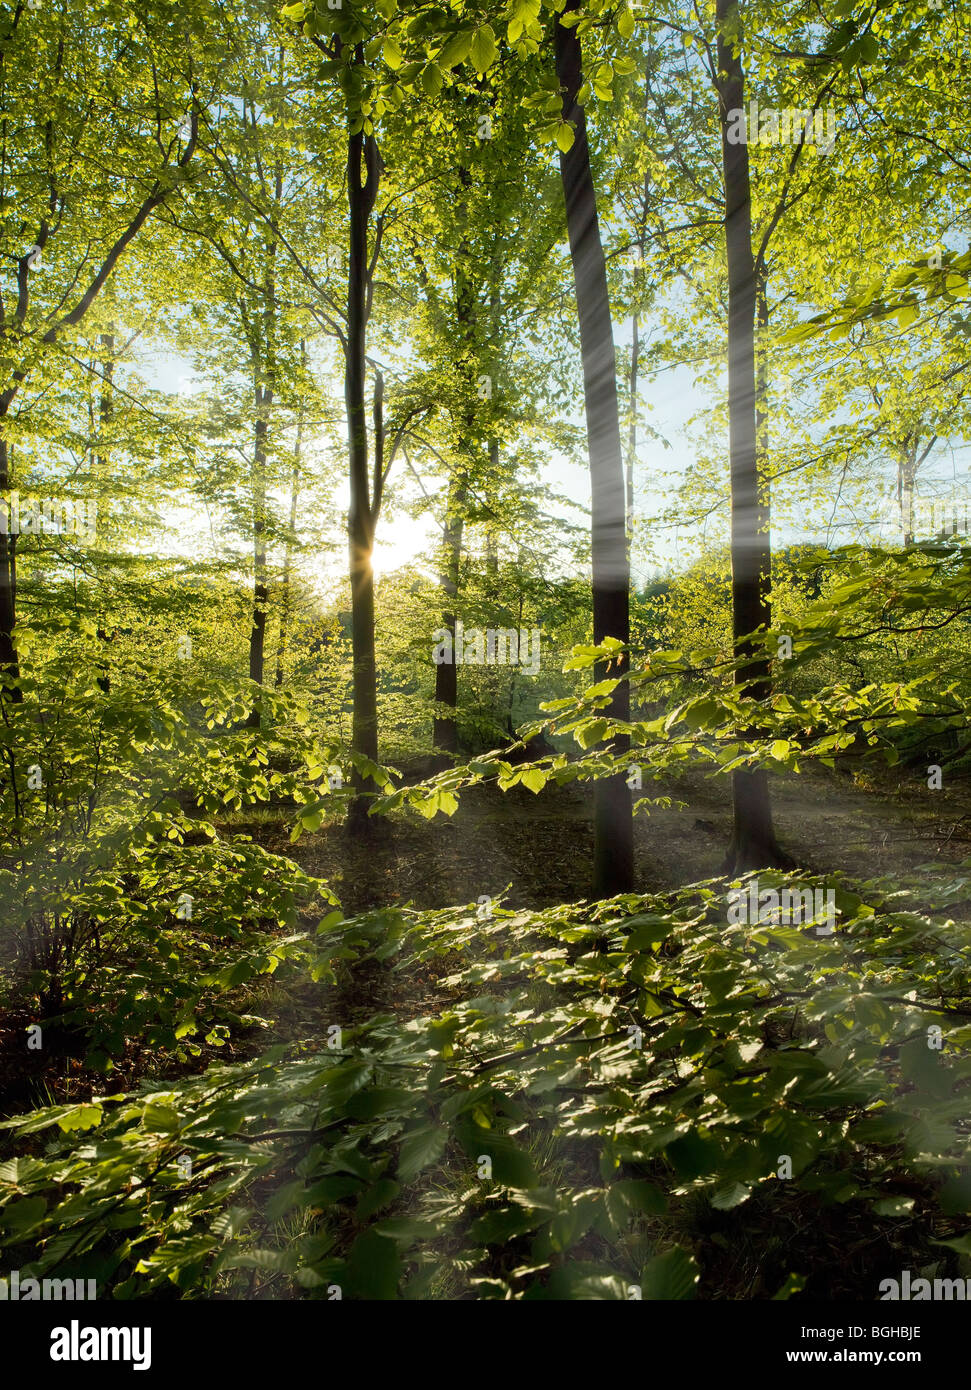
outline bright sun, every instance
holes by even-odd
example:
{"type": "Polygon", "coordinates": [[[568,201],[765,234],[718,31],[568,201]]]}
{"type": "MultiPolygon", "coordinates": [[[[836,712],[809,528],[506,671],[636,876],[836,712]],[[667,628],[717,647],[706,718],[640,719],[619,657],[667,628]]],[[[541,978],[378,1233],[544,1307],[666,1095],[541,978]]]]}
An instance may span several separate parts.
{"type": "Polygon", "coordinates": [[[379,523],[377,536],[372,553],[372,565],[376,579],[380,578],[422,557],[429,560],[436,542],[437,529],[430,516],[424,514],[416,519],[402,515],[383,525],[379,523]]]}

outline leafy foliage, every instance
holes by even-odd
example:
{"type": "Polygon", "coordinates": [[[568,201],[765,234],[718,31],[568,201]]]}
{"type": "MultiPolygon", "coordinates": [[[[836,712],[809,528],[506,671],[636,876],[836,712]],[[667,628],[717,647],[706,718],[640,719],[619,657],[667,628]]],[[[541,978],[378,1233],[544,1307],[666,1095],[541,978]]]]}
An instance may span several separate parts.
{"type": "Polygon", "coordinates": [[[266,710],[279,720],[277,731],[258,740],[238,727],[252,700],[244,684],[187,678],[170,682],[147,672],[106,692],[66,672],[49,674],[41,697],[30,680],[21,682],[22,701],[6,704],[0,746],[11,773],[1,790],[6,840],[0,874],[8,980],[29,1020],[88,1048],[93,1067],[109,1071],[130,1042],[157,1055],[199,1056],[198,1037],[222,1047],[227,1020],[239,1022],[224,994],[301,952],[295,928],[299,904],[333,903],[329,890],[298,868],[247,839],[219,833],[212,813],[303,795],[330,761],[299,728],[306,715],[289,696],[272,697],[266,710]]]}
{"type": "MultiPolygon", "coordinates": [[[[154,1296],[173,1284],[185,1297],[247,1288],[276,1296],[343,1297],[628,1298],[686,1298],[705,1288],[707,1252],[698,1239],[698,1212],[749,1211],[752,1222],[777,1223],[799,1202],[804,1228],[834,1209],[892,1243],[902,1235],[901,1219],[920,1211],[936,1234],[939,1259],[965,1228],[970,1199],[962,1165],[966,1151],[971,992],[961,934],[914,911],[840,892],[840,930],[829,939],[772,924],[726,925],[724,884],[713,881],[684,892],[533,913],[498,910],[488,924],[461,911],[380,913],[327,926],[318,940],[326,958],[380,959],[393,974],[438,961],[447,1005],[430,1017],[376,1015],[343,1030],[339,1053],[314,1040],[169,1086],[41,1110],[4,1124],[24,1152],[1,1167],[6,1253],[36,1274],[53,1268],[99,1279],[116,1297],[154,1296]],[[927,1046],[931,1024],[944,1024],[944,1050],[927,1046]]],[[[775,1242],[750,1272],[750,1292],[772,1297],[791,1275],[839,1282],[839,1270],[806,1267],[800,1244],[775,1242]]]]}

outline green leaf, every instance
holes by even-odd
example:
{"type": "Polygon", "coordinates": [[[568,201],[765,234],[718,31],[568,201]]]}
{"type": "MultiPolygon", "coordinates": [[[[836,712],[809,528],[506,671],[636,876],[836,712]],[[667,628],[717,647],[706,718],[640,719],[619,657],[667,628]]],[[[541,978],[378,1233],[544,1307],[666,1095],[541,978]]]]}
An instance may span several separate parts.
{"type": "Polygon", "coordinates": [[[384,39],[382,54],[385,63],[393,70],[397,70],[401,67],[403,60],[403,55],[396,38],[389,36],[384,39]]]}
{"type": "Polygon", "coordinates": [[[389,1178],[382,1178],[377,1181],[363,1195],[357,1205],[355,1212],[355,1217],[358,1222],[364,1222],[393,1201],[400,1191],[399,1183],[389,1178]]]}
{"type": "Polygon", "coordinates": [[[645,1179],[624,1179],[611,1184],[607,1194],[608,1205],[612,1216],[623,1211],[630,1213],[643,1213],[651,1215],[661,1215],[667,1210],[667,1200],[663,1192],[655,1183],[645,1179]]]}
{"type": "Polygon", "coordinates": [[[347,1276],[348,1291],[355,1298],[373,1300],[390,1300],[396,1298],[401,1269],[401,1260],[396,1242],[380,1235],[372,1229],[363,1233],[354,1243],[347,1261],[347,1276]]]}
{"type": "Polygon", "coordinates": [[[374,1225],[373,1231],[389,1239],[401,1241],[408,1244],[418,1240],[432,1239],[441,1234],[442,1226],[440,1222],[430,1219],[407,1217],[392,1217],[383,1219],[374,1225]]]}
{"type": "Polygon", "coordinates": [[[429,1124],[406,1135],[400,1146],[397,1174],[399,1181],[403,1183],[409,1182],[425,1168],[439,1159],[445,1150],[449,1133],[446,1127],[436,1124],[429,1124]]]}
{"type": "Polygon", "coordinates": [[[85,1103],[74,1107],[65,1114],[60,1116],[57,1121],[59,1127],[66,1132],[78,1129],[85,1130],[98,1126],[101,1122],[103,1115],[102,1106],[96,1103],[91,1104],[85,1103]]]}
{"type": "Polygon", "coordinates": [[[305,1193],[305,1186],[302,1178],[296,1178],[278,1188],[269,1199],[266,1205],[266,1215],[269,1221],[274,1222],[281,1220],[287,1213],[299,1205],[305,1193]]]}
{"type": "Polygon", "coordinates": [[[693,701],[684,711],[682,717],[688,728],[694,730],[714,727],[724,721],[724,712],[722,708],[715,700],[706,697],[693,701]]]}
{"type": "Polygon", "coordinates": [[[627,920],[622,925],[629,933],[625,948],[630,951],[644,951],[667,939],[674,929],[674,923],[668,918],[655,914],[640,914],[627,920]]]}
{"type": "Polygon", "coordinates": [[[965,1256],[971,1256],[971,1233],[952,1239],[931,1241],[932,1244],[945,1247],[965,1256]]]}
{"type": "Polygon", "coordinates": [[[858,60],[863,64],[868,64],[876,61],[880,53],[878,41],[872,33],[867,33],[861,39],[857,47],[858,60]]]}
{"type": "Polygon", "coordinates": [[[469,56],[476,71],[480,75],[484,74],[497,58],[497,49],[494,31],[488,23],[477,29],[469,44],[469,56]]]}
{"type": "Polygon", "coordinates": [[[548,778],[546,773],[542,769],[536,768],[527,768],[522,773],[520,779],[521,783],[528,789],[535,794],[540,792],[546,784],[548,778]]]}
{"type": "Polygon", "coordinates": [[[436,60],[440,67],[447,69],[454,68],[464,61],[469,55],[473,41],[473,32],[469,30],[456,32],[436,55],[436,60]]]}
{"type": "Polygon", "coordinates": [[[142,1114],[142,1125],[146,1130],[167,1133],[177,1130],[179,1126],[179,1117],[176,1111],[171,1107],[162,1103],[150,1102],[144,1108],[142,1114]]]}
{"type": "Polygon", "coordinates": [[[443,85],[443,80],[441,71],[435,62],[429,62],[422,71],[421,79],[423,88],[427,95],[434,98],[439,94],[443,85]]]}
{"type": "MultiPolygon", "coordinates": [[[[560,121],[557,126],[556,131],[556,143],[559,150],[564,153],[568,152],[573,146],[575,138],[575,132],[573,126],[568,122],[564,121],[560,121]]],[[[588,745],[581,745],[585,747],[588,745]]]]}
{"type": "Polygon", "coordinates": [[[773,1301],[787,1301],[794,1294],[799,1292],[804,1288],[808,1277],[798,1274],[790,1273],[778,1291],[773,1296],[773,1301]]]}
{"type": "Polygon", "coordinates": [[[0,1212],[0,1223],[7,1232],[16,1237],[25,1233],[39,1223],[46,1214],[47,1206],[46,1200],[41,1196],[32,1196],[10,1202],[0,1212]]]}
{"type": "Polygon", "coordinates": [[[641,1273],[642,1299],[654,1301],[691,1299],[700,1276],[698,1265],[692,1256],[679,1246],[652,1259],[641,1273]]]}
{"type": "Polygon", "coordinates": [[[711,1206],[718,1210],[730,1210],[744,1203],[751,1195],[750,1188],[738,1182],[732,1182],[719,1189],[711,1198],[711,1206]]]}
{"type": "Polygon", "coordinates": [[[602,741],[608,730],[610,724],[604,719],[595,719],[579,727],[575,732],[575,738],[579,745],[585,750],[602,741]]]}
{"type": "Polygon", "coordinates": [[[872,1204],[872,1209],[877,1215],[894,1217],[908,1215],[914,1207],[914,1198],[897,1195],[880,1199],[872,1204]]]}

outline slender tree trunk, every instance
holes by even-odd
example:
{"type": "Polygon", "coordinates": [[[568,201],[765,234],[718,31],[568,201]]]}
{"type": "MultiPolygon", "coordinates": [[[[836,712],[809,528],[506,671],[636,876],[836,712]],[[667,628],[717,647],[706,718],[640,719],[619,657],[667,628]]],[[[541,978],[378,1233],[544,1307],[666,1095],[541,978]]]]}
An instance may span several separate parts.
{"type": "Polygon", "coordinates": [[[450,608],[443,616],[443,628],[450,633],[453,658],[452,662],[442,662],[436,666],[435,696],[436,708],[433,731],[433,744],[436,749],[445,753],[455,753],[458,747],[456,715],[457,703],[457,664],[455,657],[456,613],[467,489],[463,479],[453,476],[448,485],[446,520],[443,541],[443,563],[441,586],[450,608]],[[447,707],[448,713],[438,713],[442,706],[447,707]]]}
{"type": "Polygon", "coordinates": [[[901,526],[904,546],[912,545],[914,540],[913,509],[916,470],[915,465],[916,448],[905,448],[898,457],[897,472],[897,492],[901,526]]]}
{"type": "MultiPolygon", "coordinates": [[[[115,342],[114,325],[99,337],[104,359],[99,406],[99,428],[94,470],[96,476],[105,477],[108,468],[107,437],[113,412],[113,380],[115,365],[115,342]]],[[[107,660],[102,660],[99,664],[101,672],[97,679],[98,686],[106,695],[110,690],[107,660]]],[[[106,645],[109,641],[103,610],[99,615],[96,637],[99,642],[106,645]]]]}
{"type": "MultiPolygon", "coordinates": [[[[369,450],[365,403],[368,264],[368,228],[377,193],[379,174],[379,155],[374,137],[359,133],[348,136],[347,185],[350,217],[345,395],[349,451],[350,502],[348,518],[349,568],[351,591],[353,681],[352,749],[376,762],[378,749],[375,642],[374,585],[372,563],[374,525],[369,490],[369,450]]],[[[355,795],[349,811],[348,828],[354,833],[368,828],[366,791],[374,785],[354,772],[355,795]]]]}
{"type": "MultiPolygon", "coordinates": [[[[275,259],[277,246],[275,222],[271,222],[273,233],[265,248],[262,327],[253,326],[251,338],[255,414],[253,467],[252,472],[254,585],[252,622],[249,647],[249,678],[260,688],[264,682],[266,632],[269,598],[266,540],[267,524],[267,480],[269,461],[269,428],[277,375],[277,313],[275,259]]],[[[274,209],[279,210],[283,194],[283,169],[278,160],[274,178],[274,209]]],[[[262,714],[262,700],[258,694],[246,725],[260,728],[262,714]]]]}
{"type": "MultiPolygon", "coordinates": [[[[576,99],[583,81],[581,48],[575,27],[567,27],[555,20],[555,54],[564,118],[574,124],[575,138],[570,150],[559,155],[574,276],[584,380],[585,409],[591,476],[592,512],[593,627],[595,644],[610,636],[629,643],[629,570],[626,539],[625,483],[620,434],[615,355],[606,272],[590,161],[585,114],[576,99]]],[[[623,773],[595,783],[594,826],[594,892],[601,897],[628,891],[633,887],[633,833],[630,793],[623,773]]],[[[623,721],[630,720],[629,685],[622,679],[611,699],[606,716],[623,721]]],[[[599,665],[595,679],[627,674],[626,654],[609,672],[599,665]]],[[[630,741],[625,736],[614,740],[614,750],[625,753],[630,741]]],[[[579,0],[568,0],[566,14],[578,8],[579,0]]]]}
{"type": "MultiPolygon", "coordinates": [[[[259,368],[255,393],[256,417],[254,434],[253,487],[254,583],[252,623],[249,646],[249,678],[259,686],[263,685],[265,644],[268,598],[266,539],[266,492],[268,413],[272,406],[273,392],[270,387],[260,385],[259,368]]],[[[250,727],[259,727],[261,714],[258,698],[247,722],[250,727]]]]}
{"type": "MultiPolygon", "coordinates": [[[[499,567],[498,528],[493,512],[485,527],[485,552],[484,556],[485,570],[484,593],[491,604],[497,602],[499,595],[499,567]]],[[[489,441],[490,480],[497,479],[500,460],[500,447],[498,439],[494,438],[489,441]]]]}
{"type": "MultiPolygon", "coordinates": [[[[293,540],[296,533],[297,506],[298,500],[304,418],[304,406],[302,400],[298,409],[292,468],[288,534],[286,542],[284,564],[281,584],[280,621],[276,663],[275,686],[279,689],[283,683],[292,610],[291,580],[293,540]]],[[[306,360],[305,343],[301,340],[301,363],[305,368],[306,360]]]]}
{"type": "Polygon", "coordinates": [[[99,431],[95,461],[96,469],[106,470],[108,463],[106,436],[113,412],[113,382],[115,367],[115,334],[113,325],[106,332],[101,334],[99,340],[103,362],[102,383],[99,399],[99,431]]]}
{"type": "MultiPolygon", "coordinates": [[[[764,266],[756,275],[756,333],[754,345],[756,372],[755,396],[756,408],[755,428],[756,450],[756,465],[759,479],[760,521],[768,542],[769,502],[767,479],[769,452],[768,354],[767,350],[769,317],[767,275],[764,266]]],[[[771,565],[771,552],[767,557],[771,565]]]]}
{"type": "MultiPolygon", "coordinates": [[[[506,733],[511,741],[515,736],[515,727],[513,715],[517,690],[517,666],[513,665],[510,668],[510,678],[508,702],[506,717],[506,733]]],[[[523,626],[524,592],[520,590],[518,603],[517,630],[521,631],[523,626]]],[[[522,575],[525,571],[524,557],[521,550],[516,572],[522,575]]]]}
{"type": "MultiPolygon", "coordinates": [[[[485,566],[487,578],[486,591],[490,599],[494,599],[496,595],[499,562],[497,528],[493,519],[486,522],[485,539],[485,566]]],[[[499,440],[493,439],[489,443],[490,463],[490,475],[494,479],[498,471],[500,456],[499,440]]]]}
{"type": "Polygon", "coordinates": [[[639,315],[635,309],[632,321],[632,351],[629,383],[630,403],[630,416],[628,436],[628,453],[626,471],[626,533],[629,563],[631,545],[633,537],[634,503],[634,477],[637,442],[637,403],[639,343],[639,315]]]}
{"type": "MultiPolygon", "coordinates": [[[[638,391],[640,336],[639,291],[645,267],[647,224],[651,189],[649,172],[644,172],[642,214],[637,244],[639,257],[635,272],[634,307],[632,318],[632,336],[631,367],[629,384],[630,406],[626,484],[627,525],[626,529],[629,564],[634,532],[635,472],[638,425],[638,391]]],[[[650,102],[650,81],[651,65],[649,60],[645,73],[645,122],[648,118],[650,102]]]]}
{"type": "MultiPolygon", "coordinates": [[[[749,160],[746,143],[731,144],[727,138],[729,111],[745,108],[744,76],[739,53],[733,49],[725,26],[738,18],[737,0],[717,0],[717,51],[725,199],[725,220],[728,284],[728,389],[730,454],[733,638],[737,663],[735,684],[755,701],[767,701],[771,690],[769,661],[752,636],[768,628],[770,621],[771,558],[767,482],[759,469],[755,345],[756,279],[752,243],[749,160]]],[[[766,772],[737,769],[733,774],[733,835],[724,866],[726,873],[740,873],[759,868],[792,864],[776,843],[766,772]]]]}
{"type": "MultiPolygon", "coordinates": [[[[6,526],[0,534],[0,679],[9,698],[16,704],[23,699],[19,685],[20,671],[15,642],[17,577],[16,572],[16,553],[17,535],[8,533],[6,526]]],[[[5,409],[0,414],[0,490],[6,502],[10,486],[9,447],[5,432],[5,409]]]]}
{"type": "MultiPolygon", "coordinates": [[[[457,335],[461,348],[460,370],[464,379],[467,395],[463,407],[462,432],[459,441],[459,470],[449,478],[444,536],[441,586],[448,603],[448,610],[443,616],[444,628],[450,632],[453,661],[436,666],[436,713],[433,730],[433,745],[443,753],[456,753],[458,746],[456,713],[458,688],[455,637],[461,554],[468,490],[465,453],[472,454],[475,448],[475,388],[478,369],[475,340],[476,319],[475,293],[467,269],[470,247],[468,235],[468,201],[463,196],[456,209],[456,219],[463,229],[455,264],[455,310],[457,335]],[[451,713],[440,714],[442,705],[451,713]]],[[[471,175],[465,167],[459,167],[458,178],[464,192],[471,186],[471,175]]]]}

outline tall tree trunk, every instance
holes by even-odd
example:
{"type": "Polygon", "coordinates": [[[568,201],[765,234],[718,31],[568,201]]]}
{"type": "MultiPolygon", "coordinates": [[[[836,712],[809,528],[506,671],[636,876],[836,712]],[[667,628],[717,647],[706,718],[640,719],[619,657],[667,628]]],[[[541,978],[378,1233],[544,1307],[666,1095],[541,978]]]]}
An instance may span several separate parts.
{"type": "MultiPolygon", "coordinates": [[[[298,408],[292,467],[289,518],[289,528],[285,548],[284,564],[281,584],[280,619],[276,662],[275,685],[279,689],[283,683],[292,610],[291,582],[293,539],[296,533],[297,508],[299,488],[304,418],[304,405],[302,399],[298,408]]],[[[306,368],[306,352],[305,343],[302,339],[300,346],[301,350],[301,367],[306,368]]]]}
{"type": "MultiPolygon", "coordinates": [[[[107,438],[113,412],[113,380],[115,365],[115,338],[113,323],[107,332],[100,334],[100,344],[104,358],[99,406],[99,420],[97,450],[94,460],[96,476],[105,477],[108,469],[107,438]]],[[[99,664],[101,673],[97,678],[98,687],[106,694],[111,690],[107,661],[103,660],[99,664]]],[[[99,614],[96,637],[100,644],[108,644],[109,640],[103,611],[99,614]]]]}
{"type": "MultiPolygon", "coordinates": [[[[456,713],[457,707],[456,614],[466,505],[468,498],[467,462],[464,455],[474,453],[475,389],[478,370],[475,339],[476,320],[475,292],[467,270],[470,251],[467,198],[463,197],[456,207],[456,219],[463,228],[454,266],[456,328],[461,350],[460,368],[467,394],[462,409],[462,431],[458,442],[459,468],[449,479],[444,535],[441,586],[448,603],[448,611],[443,614],[444,627],[451,635],[452,662],[441,662],[436,668],[436,713],[433,729],[433,747],[445,753],[455,753],[458,747],[456,713]],[[443,705],[452,712],[443,715],[439,711],[443,705]]],[[[461,166],[457,176],[465,193],[471,185],[471,173],[461,166]]]]}
{"type": "MultiPolygon", "coordinates": [[[[277,315],[275,260],[277,246],[275,222],[271,222],[274,236],[267,242],[264,274],[262,328],[253,328],[251,347],[254,378],[254,399],[255,415],[253,468],[252,472],[254,585],[252,622],[249,647],[249,678],[262,688],[264,679],[266,631],[269,596],[266,547],[268,446],[270,414],[273,406],[277,371],[276,341],[277,315]]],[[[283,166],[278,160],[274,178],[274,216],[280,207],[283,194],[283,166]]],[[[262,701],[258,695],[246,724],[259,729],[262,715],[262,701]]]]}
{"type": "Polygon", "coordinates": [[[629,564],[630,552],[633,535],[634,501],[634,477],[637,442],[637,404],[639,341],[639,316],[636,308],[632,318],[632,349],[629,385],[630,411],[626,473],[626,533],[629,564]]]}
{"type": "MultiPolygon", "coordinates": [[[[771,557],[767,482],[759,469],[755,348],[756,279],[752,245],[750,179],[747,143],[731,144],[728,139],[729,111],[745,108],[744,76],[739,52],[731,46],[740,42],[738,31],[731,33],[726,26],[738,24],[737,0],[716,0],[718,80],[725,193],[725,222],[728,286],[728,389],[731,501],[731,540],[733,637],[736,660],[735,684],[753,701],[766,701],[771,691],[769,657],[759,650],[756,634],[768,628],[770,620],[771,557]]],[[[737,769],[733,774],[733,835],[724,864],[725,873],[741,873],[760,868],[792,864],[776,843],[766,772],[737,769]]]]}
{"type": "MultiPolygon", "coordinates": [[[[486,522],[485,537],[485,547],[486,591],[489,598],[494,599],[496,595],[499,562],[498,551],[498,529],[494,516],[486,522]]],[[[495,479],[498,473],[500,458],[500,447],[498,439],[492,438],[489,444],[490,470],[490,479],[495,479]]]]}
{"type": "MultiPolygon", "coordinates": [[[[517,667],[511,664],[508,702],[505,721],[505,731],[511,741],[515,736],[515,726],[513,716],[517,690],[517,667]]],[[[516,628],[521,632],[523,625],[524,593],[520,588],[516,628]]],[[[520,549],[517,566],[517,574],[521,575],[525,573],[526,568],[524,554],[520,549]]]]}
{"type": "MultiPolygon", "coordinates": [[[[764,266],[756,273],[756,333],[754,345],[756,374],[755,387],[756,416],[755,420],[756,464],[760,486],[759,498],[762,509],[760,520],[764,527],[768,545],[769,500],[767,480],[769,451],[768,353],[767,349],[769,316],[767,280],[767,273],[764,266]]],[[[769,550],[768,558],[771,565],[771,554],[769,550]]]]}
{"type": "MultiPolygon", "coordinates": [[[[366,333],[368,302],[368,228],[379,185],[379,157],[375,138],[358,133],[348,136],[347,188],[350,215],[345,400],[348,432],[350,495],[348,526],[351,597],[353,680],[352,749],[376,762],[378,749],[375,643],[374,589],[372,562],[374,523],[369,492],[369,450],[365,402],[366,372],[366,333]]],[[[356,792],[349,809],[348,828],[355,833],[368,827],[366,790],[372,785],[355,771],[353,784],[356,792]]]]}
{"type": "Polygon", "coordinates": [[[435,693],[436,709],[433,730],[434,748],[444,753],[455,753],[458,747],[456,715],[457,703],[457,664],[455,657],[456,614],[467,491],[464,479],[454,476],[449,479],[443,549],[441,587],[450,608],[443,615],[443,629],[450,633],[453,661],[439,663],[436,667],[435,693]],[[443,714],[438,711],[444,706],[449,712],[443,714]]]}
{"type": "MultiPolygon", "coordinates": [[[[651,193],[650,172],[645,170],[642,193],[642,211],[637,242],[638,260],[634,275],[631,364],[629,384],[630,408],[626,486],[628,564],[630,559],[634,531],[635,479],[638,424],[638,388],[640,341],[640,298],[641,278],[645,272],[647,225],[651,193]]],[[[649,119],[651,62],[649,58],[645,73],[645,121],[649,119]]]]}
{"type": "MultiPolygon", "coordinates": [[[[256,417],[254,433],[253,484],[254,585],[252,622],[249,646],[249,678],[261,687],[264,679],[264,662],[268,596],[266,541],[266,491],[268,416],[273,400],[273,388],[261,384],[258,366],[255,393],[256,417]]],[[[257,698],[247,722],[250,727],[259,727],[261,718],[260,702],[257,698]]]]}
{"type": "MultiPolygon", "coordinates": [[[[16,704],[23,699],[19,685],[20,671],[15,641],[17,579],[16,574],[16,553],[17,535],[8,533],[6,525],[0,535],[0,680],[8,697],[16,704]]],[[[0,402],[0,489],[5,501],[10,487],[9,447],[5,432],[6,411],[0,402]]]]}
{"type": "Polygon", "coordinates": [[[108,465],[106,438],[113,412],[113,382],[115,367],[115,333],[113,323],[107,331],[98,336],[103,364],[101,379],[102,384],[99,396],[99,429],[95,459],[95,467],[99,470],[106,470],[108,465]]]}
{"type": "Polygon", "coordinates": [[[904,546],[912,546],[914,539],[914,527],[913,508],[916,473],[916,445],[912,447],[907,440],[898,455],[897,470],[897,491],[900,520],[904,546]]]}
{"type": "MultiPolygon", "coordinates": [[[[584,112],[576,100],[583,81],[581,47],[575,28],[554,21],[556,69],[561,92],[563,119],[572,122],[576,134],[571,148],[559,156],[575,285],[583,371],[586,422],[591,475],[592,518],[593,624],[595,644],[610,636],[629,643],[629,570],[626,541],[625,482],[621,445],[615,356],[604,254],[601,240],[584,112]]],[[[601,896],[629,891],[633,885],[633,832],[630,793],[623,773],[595,783],[594,824],[594,892],[601,896]]],[[[623,679],[614,691],[606,715],[627,722],[630,712],[629,685],[623,679]]],[[[598,665],[596,680],[628,673],[626,654],[609,672],[598,665]]],[[[630,740],[625,736],[614,740],[615,751],[627,752],[630,740]]],[[[566,14],[578,8],[579,0],[568,0],[566,14]]]]}

